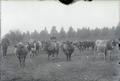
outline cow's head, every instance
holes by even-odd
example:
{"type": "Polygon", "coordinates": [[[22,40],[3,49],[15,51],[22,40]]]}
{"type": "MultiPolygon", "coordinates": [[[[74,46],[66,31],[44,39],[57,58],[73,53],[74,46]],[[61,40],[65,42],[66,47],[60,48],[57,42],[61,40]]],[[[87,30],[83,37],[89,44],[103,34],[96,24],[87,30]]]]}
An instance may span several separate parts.
{"type": "Polygon", "coordinates": [[[21,42],[17,43],[19,44],[14,45],[15,48],[23,48],[24,46],[25,45],[21,42]]]}

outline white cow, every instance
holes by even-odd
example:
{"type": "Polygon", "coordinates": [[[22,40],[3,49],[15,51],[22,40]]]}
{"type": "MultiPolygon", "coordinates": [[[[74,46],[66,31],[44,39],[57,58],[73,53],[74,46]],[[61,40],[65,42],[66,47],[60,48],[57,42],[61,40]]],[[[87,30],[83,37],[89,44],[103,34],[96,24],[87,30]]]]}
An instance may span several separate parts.
{"type": "Polygon", "coordinates": [[[105,50],[106,45],[107,41],[108,40],[96,40],[95,45],[95,51],[100,52],[104,52],[105,50]]]}

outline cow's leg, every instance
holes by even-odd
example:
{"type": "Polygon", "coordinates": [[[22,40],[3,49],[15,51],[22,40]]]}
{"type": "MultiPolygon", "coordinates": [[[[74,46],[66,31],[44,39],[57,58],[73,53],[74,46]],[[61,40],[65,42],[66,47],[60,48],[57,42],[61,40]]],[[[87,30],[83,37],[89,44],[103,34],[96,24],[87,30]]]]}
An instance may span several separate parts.
{"type": "Polygon", "coordinates": [[[36,56],[36,51],[34,51],[34,56],[36,56]]]}
{"type": "Polygon", "coordinates": [[[24,69],[25,65],[25,57],[23,57],[22,60],[22,66],[24,69]]]}
{"type": "Polygon", "coordinates": [[[57,51],[54,51],[54,54],[56,58],[57,56],[57,51]]]}
{"type": "Polygon", "coordinates": [[[106,62],[107,59],[107,49],[105,49],[104,58],[106,62]]]}
{"type": "Polygon", "coordinates": [[[8,47],[6,47],[5,53],[5,57],[7,55],[7,51],[8,47]]]}
{"type": "Polygon", "coordinates": [[[111,50],[109,54],[110,54],[110,62],[112,60],[112,56],[111,55],[112,55],[112,51],[111,50]]]}
{"type": "Polygon", "coordinates": [[[21,66],[23,69],[24,65],[24,57],[22,55],[20,59],[21,59],[21,66]]]}
{"type": "Polygon", "coordinates": [[[20,67],[22,67],[22,60],[20,55],[19,58],[20,67]]]}
{"type": "Polygon", "coordinates": [[[87,49],[85,45],[84,47],[84,51],[88,50],[87,49]]]}
{"type": "Polygon", "coordinates": [[[25,58],[23,56],[22,61],[22,67],[24,68],[25,65],[24,60],[25,58]]]}
{"type": "Polygon", "coordinates": [[[39,54],[42,48],[40,46],[39,49],[39,54]]]}
{"type": "Polygon", "coordinates": [[[33,57],[36,56],[36,51],[34,49],[33,53],[33,57]]]}
{"type": "Polygon", "coordinates": [[[86,51],[86,47],[84,46],[83,48],[83,52],[85,52],[86,51]]]}
{"type": "Polygon", "coordinates": [[[25,66],[25,56],[23,56],[22,59],[22,65],[24,69],[25,66]]]}
{"type": "Polygon", "coordinates": [[[56,52],[56,57],[58,57],[58,52],[56,52]]]}
{"type": "Polygon", "coordinates": [[[29,52],[30,58],[32,57],[31,54],[32,54],[30,50],[29,52]]]}
{"type": "Polygon", "coordinates": [[[23,55],[21,58],[22,64],[22,68],[26,67],[25,66],[25,63],[26,55],[23,55]]]}
{"type": "Polygon", "coordinates": [[[30,56],[32,59],[33,55],[33,51],[32,50],[30,56]]]}
{"type": "Polygon", "coordinates": [[[58,57],[59,51],[57,49],[56,53],[56,57],[58,57]]]}
{"type": "Polygon", "coordinates": [[[48,53],[48,60],[50,60],[50,57],[51,53],[48,53]]]}
{"type": "Polygon", "coordinates": [[[41,47],[39,47],[38,51],[38,55],[40,53],[41,49],[41,47]]]}
{"type": "Polygon", "coordinates": [[[96,58],[99,54],[99,52],[100,48],[96,46],[94,52],[96,58]]]}
{"type": "Polygon", "coordinates": [[[23,69],[23,57],[21,57],[21,66],[23,69]]]}
{"type": "Polygon", "coordinates": [[[38,52],[37,48],[35,51],[35,55],[37,56],[38,52]]]}
{"type": "Polygon", "coordinates": [[[32,51],[32,57],[34,57],[34,51],[32,51]]]}
{"type": "Polygon", "coordinates": [[[67,60],[68,62],[69,60],[69,54],[66,54],[67,60]]]}
{"type": "Polygon", "coordinates": [[[52,52],[52,57],[54,57],[55,52],[52,52]]]}
{"type": "Polygon", "coordinates": [[[82,52],[82,48],[80,46],[79,49],[80,55],[82,52]]]}
{"type": "Polygon", "coordinates": [[[68,61],[70,61],[70,54],[68,54],[68,61]]]}
{"type": "Polygon", "coordinates": [[[39,53],[39,47],[37,50],[37,56],[39,53]]]}
{"type": "Polygon", "coordinates": [[[39,49],[36,50],[36,55],[40,54],[39,53],[39,49]]]}
{"type": "Polygon", "coordinates": [[[25,66],[26,54],[23,59],[23,67],[25,67],[25,66]]]}
{"type": "Polygon", "coordinates": [[[3,55],[5,58],[7,51],[7,47],[3,47],[3,55]]]}
{"type": "Polygon", "coordinates": [[[79,49],[81,55],[82,51],[82,48],[81,47],[79,49]]]}
{"type": "Polygon", "coordinates": [[[66,54],[67,62],[68,60],[68,55],[66,54]]]}
{"type": "Polygon", "coordinates": [[[95,47],[95,46],[92,47],[94,51],[95,47]]]}
{"type": "Polygon", "coordinates": [[[35,52],[34,50],[32,54],[34,54],[32,56],[34,57],[35,56],[35,52]]]}
{"type": "Polygon", "coordinates": [[[38,54],[38,48],[36,48],[36,57],[38,54]]]}
{"type": "Polygon", "coordinates": [[[38,55],[36,53],[36,49],[34,52],[34,56],[38,55]]]}
{"type": "Polygon", "coordinates": [[[35,52],[35,56],[37,56],[37,49],[35,52]]]}
{"type": "Polygon", "coordinates": [[[118,44],[118,48],[120,51],[120,44],[118,44]]]}
{"type": "Polygon", "coordinates": [[[6,49],[5,47],[4,52],[4,56],[6,56],[7,47],[6,49]]]}
{"type": "Polygon", "coordinates": [[[71,61],[71,55],[70,53],[68,59],[69,57],[69,61],[71,61]]]}
{"type": "Polygon", "coordinates": [[[21,57],[21,66],[23,69],[24,66],[24,64],[23,59],[25,58],[21,57]]]}
{"type": "Polygon", "coordinates": [[[3,58],[5,55],[5,49],[3,47],[3,58]]]}
{"type": "Polygon", "coordinates": [[[82,46],[81,48],[81,52],[84,52],[84,48],[82,46]]]}
{"type": "Polygon", "coordinates": [[[94,50],[94,56],[96,56],[97,47],[94,47],[93,52],[94,50]]]}
{"type": "Polygon", "coordinates": [[[31,58],[33,53],[32,52],[31,50],[30,52],[30,58],[31,58]]]}

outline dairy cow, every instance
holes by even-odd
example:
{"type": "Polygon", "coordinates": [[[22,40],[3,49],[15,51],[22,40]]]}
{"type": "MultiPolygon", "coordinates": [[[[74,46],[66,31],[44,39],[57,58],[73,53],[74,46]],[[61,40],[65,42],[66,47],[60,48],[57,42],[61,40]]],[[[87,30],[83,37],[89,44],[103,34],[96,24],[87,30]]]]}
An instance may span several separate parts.
{"type": "Polygon", "coordinates": [[[64,42],[63,42],[61,47],[65,55],[66,55],[67,61],[71,61],[71,55],[73,54],[74,50],[74,46],[72,42],[68,41],[64,42]]]}
{"type": "Polygon", "coordinates": [[[15,48],[15,53],[19,61],[20,65],[20,67],[25,67],[25,60],[28,53],[28,49],[27,49],[26,45],[25,45],[21,42],[18,43],[18,44],[14,46],[15,48]]]}

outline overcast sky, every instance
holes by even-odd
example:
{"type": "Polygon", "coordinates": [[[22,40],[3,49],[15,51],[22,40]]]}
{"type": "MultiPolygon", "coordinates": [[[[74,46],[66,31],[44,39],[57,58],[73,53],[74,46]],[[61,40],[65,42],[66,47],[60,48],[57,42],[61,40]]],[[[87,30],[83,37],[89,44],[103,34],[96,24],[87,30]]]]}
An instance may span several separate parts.
{"type": "Polygon", "coordinates": [[[50,33],[52,26],[56,26],[58,31],[59,31],[61,27],[65,27],[63,28],[67,31],[70,26],[73,26],[75,29],[85,27],[89,27],[92,29],[98,27],[100,28],[108,26],[107,27],[117,26],[116,25],[118,24],[119,20],[120,10],[119,12],[120,0],[116,1],[112,0],[114,1],[99,1],[87,2],[79,1],[71,5],[67,6],[60,3],[56,1],[2,1],[1,6],[1,11],[2,13],[1,18],[2,36],[9,32],[10,30],[14,30],[18,29],[21,31],[26,32],[24,31],[29,31],[31,32],[35,30],[40,31],[44,29],[44,27],[47,27],[47,29],[50,33]]]}

